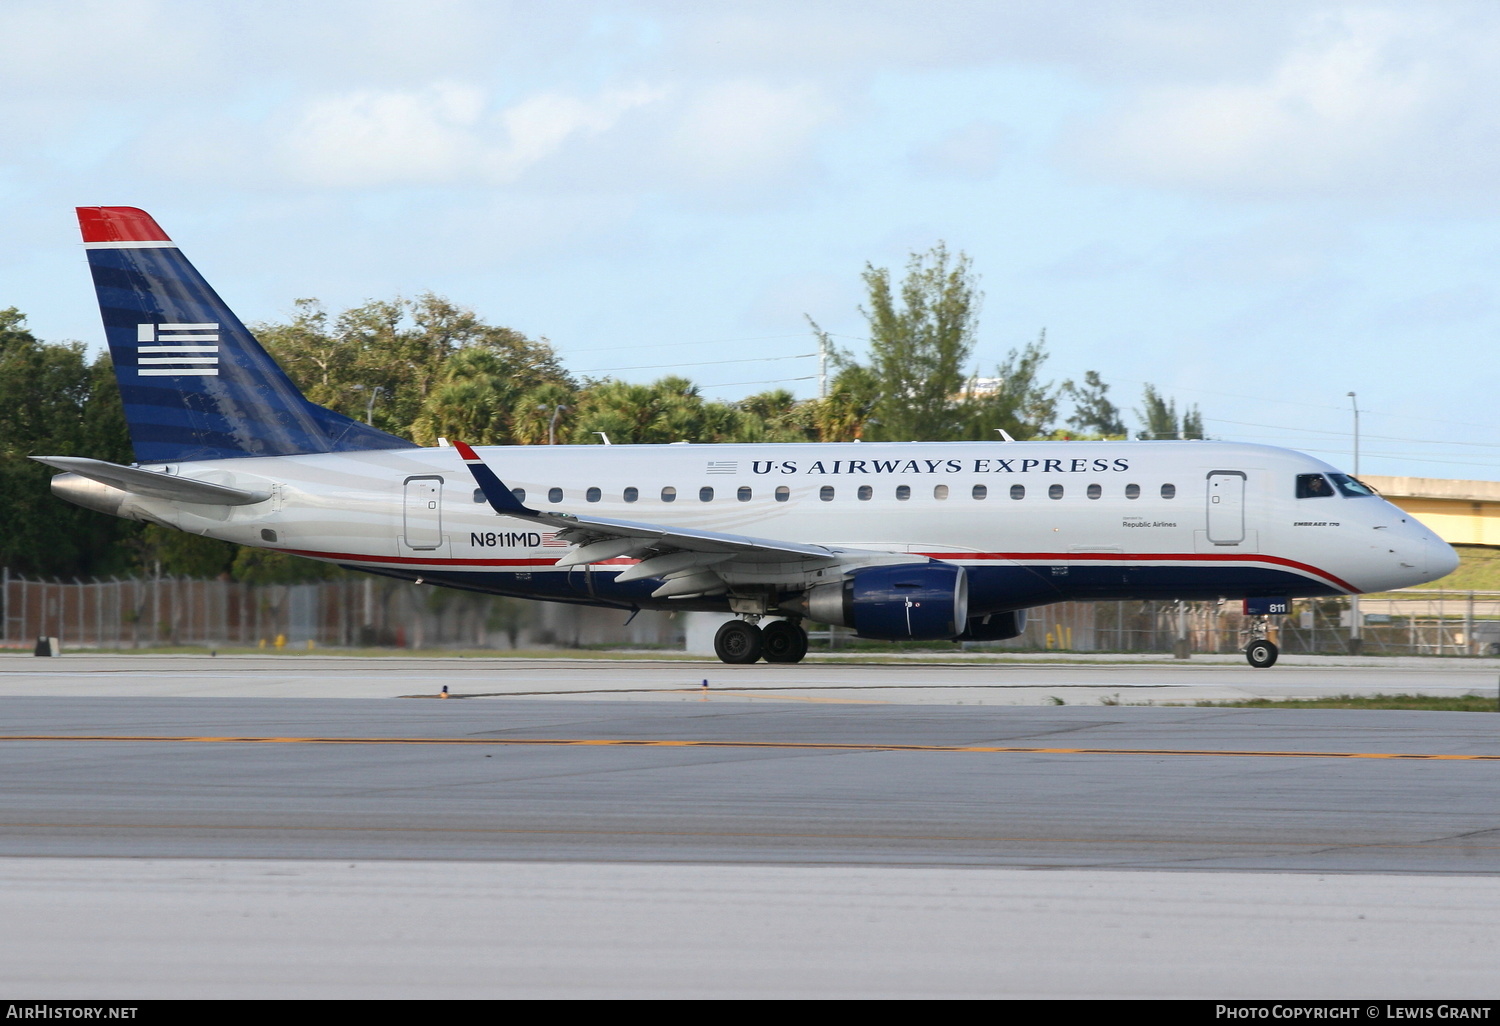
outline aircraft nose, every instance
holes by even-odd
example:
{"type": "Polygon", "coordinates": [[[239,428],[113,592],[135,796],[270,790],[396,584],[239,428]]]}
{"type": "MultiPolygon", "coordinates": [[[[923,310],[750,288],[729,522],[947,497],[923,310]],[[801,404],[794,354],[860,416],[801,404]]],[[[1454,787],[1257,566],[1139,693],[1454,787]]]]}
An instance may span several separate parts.
{"type": "Polygon", "coordinates": [[[1432,534],[1426,541],[1426,567],[1435,579],[1446,576],[1457,569],[1460,563],[1460,556],[1453,547],[1432,534]]]}

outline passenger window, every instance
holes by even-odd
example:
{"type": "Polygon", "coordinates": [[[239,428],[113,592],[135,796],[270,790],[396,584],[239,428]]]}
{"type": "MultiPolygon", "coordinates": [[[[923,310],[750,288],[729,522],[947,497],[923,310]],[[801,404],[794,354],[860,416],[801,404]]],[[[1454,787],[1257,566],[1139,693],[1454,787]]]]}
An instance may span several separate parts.
{"type": "Polygon", "coordinates": [[[1025,486],[1020,484],[1013,484],[1010,488],[1010,497],[1014,500],[1020,500],[1024,499],[1026,492],[1025,486]]]}
{"type": "Polygon", "coordinates": [[[866,485],[862,485],[858,488],[857,495],[858,499],[862,501],[867,501],[871,499],[873,495],[873,490],[872,486],[866,485]]]}
{"type": "Polygon", "coordinates": [[[595,487],[590,487],[586,492],[586,500],[589,502],[599,502],[602,496],[601,488],[595,487]]]}
{"type": "Polygon", "coordinates": [[[896,488],[895,496],[898,501],[909,501],[911,492],[910,486],[906,485],[901,485],[896,488]]]}
{"type": "Polygon", "coordinates": [[[626,487],[623,492],[623,498],[626,503],[633,503],[639,500],[639,490],[635,487],[626,487]]]}
{"type": "Polygon", "coordinates": [[[1134,500],[1139,498],[1141,491],[1139,484],[1127,484],[1124,493],[1126,498],[1134,500]]]}
{"type": "Polygon", "coordinates": [[[549,502],[554,503],[560,503],[563,499],[563,490],[558,487],[554,487],[549,490],[548,497],[549,502]]]}
{"type": "Polygon", "coordinates": [[[1162,484],[1160,493],[1162,498],[1167,499],[1171,499],[1175,498],[1176,492],[1175,484],[1162,484]]]}
{"type": "Polygon", "coordinates": [[[1049,498],[1056,500],[1063,498],[1064,492],[1064,486],[1060,484],[1054,484],[1049,487],[1049,498]]]}
{"type": "Polygon", "coordinates": [[[820,490],[819,496],[821,501],[832,501],[835,495],[835,490],[833,486],[824,485],[820,490]]]}
{"type": "Polygon", "coordinates": [[[935,486],[933,493],[935,499],[942,500],[947,500],[949,493],[949,486],[940,484],[935,486]]]}
{"type": "Polygon", "coordinates": [[[700,487],[699,498],[701,502],[709,502],[713,500],[714,496],[714,489],[708,486],[700,487]]]}
{"type": "Polygon", "coordinates": [[[743,502],[750,501],[752,497],[752,489],[748,486],[740,486],[737,492],[737,500],[743,502]]]}
{"type": "Polygon", "coordinates": [[[987,487],[983,484],[977,484],[973,486],[971,494],[974,500],[984,500],[987,496],[987,487]]]}
{"type": "Polygon", "coordinates": [[[1296,477],[1296,498],[1302,498],[1331,497],[1334,493],[1333,488],[1322,474],[1303,474],[1296,477]]]}
{"type": "Polygon", "coordinates": [[[660,495],[661,501],[669,503],[675,501],[677,493],[675,487],[667,486],[662,488],[660,495]]]}
{"type": "Polygon", "coordinates": [[[789,501],[790,493],[789,487],[785,486],[778,486],[775,491],[775,500],[779,502],[785,502],[789,501]]]}
{"type": "Polygon", "coordinates": [[[1086,492],[1088,499],[1099,499],[1102,495],[1102,487],[1098,484],[1090,484],[1087,488],[1086,492]]]}
{"type": "Polygon", "coordinates": [[[512,493],[517,501],[524,503],[526,499],[526,492],[524,488],[513,488],[512,493]]]}

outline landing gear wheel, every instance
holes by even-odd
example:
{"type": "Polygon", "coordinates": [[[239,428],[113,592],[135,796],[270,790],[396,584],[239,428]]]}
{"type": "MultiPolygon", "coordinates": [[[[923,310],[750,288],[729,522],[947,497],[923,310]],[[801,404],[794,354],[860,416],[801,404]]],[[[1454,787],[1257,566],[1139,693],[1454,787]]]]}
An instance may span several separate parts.
{"type": "Polygon", "coordinates": [[[1266,668],[1272,666],[1277,660],[1279,652],[1278,648],[1273,642],[1262,640],[1251,643],[1245,650],[1248,662],[1255,668],[1266,668]]]}
{"type": "Polygon", "coordinates": [[[716,654],[721,661],[730,664],[753,664],[761,657],[764,644],[763,632],[753,624],[740,620],[732,620],[723,624],[716,633],[714,644],[716,654]]]}
{"type": "Polygon", "coordinates": [[[808,649],[808,638],[805,630],[798,624],[784,620],[770,622],[761,632],[764,644],[764,658],[771,663],[796,663],[802,660],[808,649]]]}

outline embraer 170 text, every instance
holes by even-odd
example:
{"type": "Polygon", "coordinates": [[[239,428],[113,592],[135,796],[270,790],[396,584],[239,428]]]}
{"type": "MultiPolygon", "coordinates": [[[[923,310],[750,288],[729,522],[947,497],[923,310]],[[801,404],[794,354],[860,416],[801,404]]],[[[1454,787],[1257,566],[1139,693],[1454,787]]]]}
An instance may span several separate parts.
{"type": "MultiPolygon", "coordinates": [[[[65,472],[51,482],[55,495],[92,509],[237,543],[274,549],[375,574],[496,594],[618,608],[714,611],[739,615],[720,628],[715,648],[726,662],[798,662],[807,650],[804,620],[850,627],[866,639],[999,640],[1019,635],[1028,609],[1064,600],[1247,598],[1266,606],[1297,596],[1335,596],[1415,585],[1441,577],[1457,566],[1456,553],[1434,534],[1356,480],[1301,453],[1267,446],[1205,442],[1018,442],[560,446],[423,448],[308,402],[148,214],[129,207],[84,207],[78,212],[137,462],[128,467],[79,457],[35,457],[65,472]]],[[[1247,649],[1256,666],[1274,662],[1275,646],[1262,640],[1247,649]]]]}

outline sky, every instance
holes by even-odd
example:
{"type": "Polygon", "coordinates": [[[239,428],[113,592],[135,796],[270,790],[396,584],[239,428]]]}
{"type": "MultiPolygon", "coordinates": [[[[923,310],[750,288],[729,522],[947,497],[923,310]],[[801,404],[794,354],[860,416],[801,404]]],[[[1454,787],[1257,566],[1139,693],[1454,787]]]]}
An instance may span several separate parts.
{"type": "Polygon", "coordinates": [[[1126,412],[1139,407],[1144,384],[1202,412],[1211,437],[1297,447],[1352,470],[1353,391],[1361,412],[1361,473],[1500,480],[1500,419],[1493,347],[1500,327],[1500,6],[1486,0],[1417,3],[1130,0],[546,2],[0,0],[0,307],[17,306],[39,338],[103,343],[73,209],[80,204],[147,208],[245,322],[288,319],[297,298],[317,297],[330,309],[431,291],[553,345],[573,372],[645,381],[676,371],[723,400],[774,387],[817,393],[810,316],[857,354],[863,351],[862,269],[893,268],[940,242],[971,257],[984,297],[973,365],[982,376],[1045,329],[1052,379],[1098,371],[1126,412]]]}

